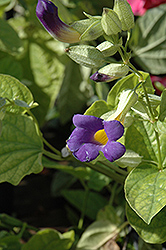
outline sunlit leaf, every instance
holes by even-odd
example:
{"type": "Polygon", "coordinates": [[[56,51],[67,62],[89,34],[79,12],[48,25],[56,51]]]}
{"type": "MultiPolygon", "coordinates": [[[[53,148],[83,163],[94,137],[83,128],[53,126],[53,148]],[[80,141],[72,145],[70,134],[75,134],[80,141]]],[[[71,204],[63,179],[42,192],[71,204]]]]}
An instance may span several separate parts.
{"type": "Polygon", "coordinates": [[[166,169],[159,171],[158,167],[151,164],[146,164],[144,163],[134,169],[128,176],[125,183],[125,192],[126,198],[128,202],[134,211],[149,225],[152,219],[166,204],[166,169]]]}

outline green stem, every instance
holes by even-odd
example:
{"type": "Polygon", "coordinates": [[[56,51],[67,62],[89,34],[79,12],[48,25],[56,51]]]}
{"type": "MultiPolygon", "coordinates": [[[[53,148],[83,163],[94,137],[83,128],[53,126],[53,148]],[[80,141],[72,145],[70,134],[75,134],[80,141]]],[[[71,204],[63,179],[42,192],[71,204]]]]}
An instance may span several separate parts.
{"type": "Polygon", "coordinates": [[[142,74],[129,62],[127,64],[139,78],[140,80],[140,82],[144,82],[144,79],[142,74]]]}
{"type": "Polygon", "coordinates": [[[161,152],[160,145],[159,134],[158,133],[154,128],[157,143],[158,155],[158,166],[159,170],[163,170],[162,161],[161,152]]]}
{"type": "Polygon", "coordinates": [[[113,163],[109,162],[110,163],[104,162],[100,162],[100,161],[98,162],[108,167],[109,168],[110,168],[115,171],[123,175],[123,176],[127,176],[128,173],[125,171],[121,169],[117,166],[116,167],[113,163]]]}
{"type": "Polygon", "coordinates": [[[129,42],[131,36],[131,32],[129,30],[127,33],[127,38],[125,46],[125,51],[127,51],[128,42],[129,42]]]}
{"type": "Polygon", "coordinates": [[[148,95],[146,89],[144,85],[144,83],[142,83],[142,85],[144,92],[145,96],[149,111],[151,117],[151,121],[154,122],[155,120],[155,119],[151,106],[148,95]]]}
{"type": "Polygon", "coordinates": [[[116,191],[118,184],[116,181],[110,191],[111,193],[110,200],[109,201],[109,205],[111,205],[112,207],[113,203],[116,193],[116,191]]]}
{"type": "Polygon", "coordinates": [[[55,148],[43,137],[42,139],[46,146],[48,146],[55,154],[60,155],[61,155],[60,151],[55,148]]]}
{"type": "Polygon", "coordinates": [[[158,163],[154,161],[148,160],[146,160],[142,159],[142,162],[150,163],[151,164],[158,165],[158,163]]]}
{"type": "Polygon", "coordinates": [[[82,229],[84,221],[85,213],[86,211],[87,201],[89,193],[89,189],[86,185],[83,180],[80,180],[80,181],[82,184],[85,190],[85,194],[84,198],[82,211],[81,216],[78,223],[78,229],[82,229]]]}
{"type": "Polygon", "coordinates": [[[86,163],[86,165],[92,169],[105,175],[121,184],[123,184],[125,179],[125,177],[118,174],[111,170],[107,167],[103,165],[96,163],[97,164],[86,163]]]}
{"type": "Polygon", "coordinates": [[[38,135],[42,138],[43,138],[42,134],[40,130],[38,122],[36,118],[33,114],[29,109],[27,109],[27,113],[31,116],[35,124],[38,135]]]}
{"type": "Polygon", "coordinates": [[[43,154],[47,156],[52,159],[59,161],[63,161],[64,159],[60,156],[59,155],[55,155],[55,154],[50,152],[46,150],[43,150],[43,154]]]}

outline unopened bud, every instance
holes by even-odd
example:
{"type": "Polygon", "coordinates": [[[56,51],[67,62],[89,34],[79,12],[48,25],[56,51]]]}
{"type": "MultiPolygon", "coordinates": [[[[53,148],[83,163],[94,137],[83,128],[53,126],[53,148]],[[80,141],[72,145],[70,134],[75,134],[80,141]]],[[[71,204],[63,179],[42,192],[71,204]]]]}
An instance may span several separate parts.
{"type": "Polygon", "coordinates": [[[101,24],[105,33],[109,36],[109,35],[116,34],[119,32],[121,32],[122,28],[121,22],[118,16],[115,11],[112,10],[108,8],[103,8],[102,18],[101,20],[101,24]]]}
{"type": "Polygon", "coordinates": [[[104,57],[102,53],[99,50],[92,46],[86,45],[76,45],[78,46],[73,46],[66,49],[66,52],[69,57],[77,63],[87,67],[93,68],[96,67],[100,67],[104,62],[104,57]]]}
{"type": "Polygon", "coordinates": [[[130,4],[126,1],[128,0],[115,0],[114,7],[113,9],[117,14],[121,22],[122,26],[122,30],[124,31],[128,30],[128,31],[132,28],[134,27],[134,14],[133,14],[130,4]]]}
{"type": "Polygon", "coordinates": [[[115,45],[112,43],[108,41],[105,41],[103,42],[96,47],[97,49],[101,51],[104,56],[104,57],[108,57],[114,55],[117,51],[119,46],[117,45],[119,44],[115,45]]]}

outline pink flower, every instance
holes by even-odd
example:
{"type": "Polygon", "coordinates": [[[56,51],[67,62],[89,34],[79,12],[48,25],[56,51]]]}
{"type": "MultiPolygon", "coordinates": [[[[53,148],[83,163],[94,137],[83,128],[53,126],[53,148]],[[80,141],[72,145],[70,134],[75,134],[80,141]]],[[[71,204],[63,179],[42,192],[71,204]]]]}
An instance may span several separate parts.
{"type": "Polygon", "coordinates": [[[151,8],[159,6],[161,4],[166,3],[166,0],[127,0],[128,2],[131,6],[132,10],[134,14],[134,15],[141,16],[146,12],[146,10],[150,9],[151,8]]]}

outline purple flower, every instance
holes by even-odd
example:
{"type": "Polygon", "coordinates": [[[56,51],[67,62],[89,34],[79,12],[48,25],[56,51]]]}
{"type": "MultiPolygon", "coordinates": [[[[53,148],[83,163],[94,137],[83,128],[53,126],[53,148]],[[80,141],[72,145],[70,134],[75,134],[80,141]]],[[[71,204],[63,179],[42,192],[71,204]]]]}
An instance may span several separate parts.
{"type": "Polygon", "coordinates": [[[90,77],[91,80],[98,82],[107,82],[111,81],[112,77],[108,75],[100,73],[98,71],[96,72],[92,75],[90,77]]]}
{"type": "Polygon", "coordinates": [[[124,131],[124,127],[120,122],[116,120],[108,121],[104,121],[103,119],[92,116],[84,115],[80,115],[78,114],[73,117],[73,122],[76,127],[70,136],[67,142],[67,145],[70,150],[77,159],[83,162],[89,162],[95,159],[99,155],[99,151],[103,152],[104,156],[110,161],[112,162],[121,157],[125,152],[125,146],[120,143],[116,141],[123,135],[124,131]]]}
{"type": "Polygon", "coordinates": [[[75,43],[79,41],[80,34],[74,29],[69,25],[68,25],[61,21],[61,20],[58,15],[58,9],[51,1],[45,0],[38,0],[38,3],[36,9],[36,14],[39,20],[44,27],[53,37],[62,42],[71,43],[75,43]]]}

